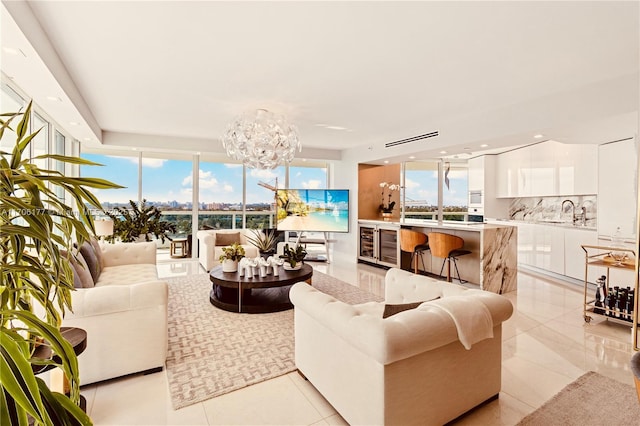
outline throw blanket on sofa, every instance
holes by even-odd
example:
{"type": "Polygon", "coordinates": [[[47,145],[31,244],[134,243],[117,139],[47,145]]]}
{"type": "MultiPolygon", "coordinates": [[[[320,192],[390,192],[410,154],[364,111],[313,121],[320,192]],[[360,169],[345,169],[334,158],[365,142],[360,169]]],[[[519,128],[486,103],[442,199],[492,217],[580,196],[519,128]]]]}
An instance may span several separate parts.
{"type": "Polygon", "coordinates": [[[450,296],[431,302],[432,306],[437,306],[442,309],[450,315],[456,325],[459,339],[463,345],[468,351],[472,345],[482,340],[493,337],[493,321],[489,309],[480,301],[476,297],[470,296],[450,296]]]}

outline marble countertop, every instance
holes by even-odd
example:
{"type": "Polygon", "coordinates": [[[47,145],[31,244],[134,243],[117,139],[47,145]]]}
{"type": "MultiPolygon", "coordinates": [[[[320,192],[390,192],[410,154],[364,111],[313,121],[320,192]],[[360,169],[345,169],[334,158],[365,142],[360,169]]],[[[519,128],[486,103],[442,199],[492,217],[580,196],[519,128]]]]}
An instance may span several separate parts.
{"type": "Polygon", "coordinates": [[[434,221],[414,219],[405,220],[403,223],[398,220],[388,221],[359,219],[358,222],[362,223],[383,224],[408,227],[416,227],[461,230],[475,232],[480,232],[489,229],[497,229],[507,227],[516,226],[507,222],[503,224],[472,222],[447,222],[439,223],[434,221]]]}
{"type": "Polygon", "coordinates": [[[574,229],[590,231],[596,231],[598,227],[590,225],[582,226],[584,225],[575,225],[570,222],[566,221],[545,220],[533,221],[511,220],[503,220],[499,222],[511,223],[515,225],[520,224],[524,224],[543,225],[560,227],[574,229]]]}

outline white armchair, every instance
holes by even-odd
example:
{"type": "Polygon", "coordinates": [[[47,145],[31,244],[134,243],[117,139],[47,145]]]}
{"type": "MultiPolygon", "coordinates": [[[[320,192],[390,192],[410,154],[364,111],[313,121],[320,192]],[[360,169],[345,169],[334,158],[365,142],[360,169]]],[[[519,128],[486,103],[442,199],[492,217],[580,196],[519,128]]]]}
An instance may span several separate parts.
{"type": "Polygon", "coordinates": [[[87,348],[78,358],[80,373],[80,380],[82,385],[143,371],[164,368],[168,344],[167,323],[167,311],[168,289],[167,283],[158,279],[156,265],[156,243],[131,243],[109,244],[102,246],[102,267],[94,287],[78,288],[72,294],[73,312],[68,312],[63,321],[62,326],[83,328],[87,333],[87,348]]]}
{"type": "Polygon", "coordinates": [[[223,253],[222,248],[229,245],[233,242],[238,242],[245,250],[245,256],[249,258],[253,258],[259,255],[258,249],[248,241],[245,234],[246,230],[240,229],[217,229],[215,230],[201,230],[197,232],[198,246],[198,256],[200,264],[204,267],[206,271],[210,271],[214,267],[220,265],[219,258],[223,253]]]}

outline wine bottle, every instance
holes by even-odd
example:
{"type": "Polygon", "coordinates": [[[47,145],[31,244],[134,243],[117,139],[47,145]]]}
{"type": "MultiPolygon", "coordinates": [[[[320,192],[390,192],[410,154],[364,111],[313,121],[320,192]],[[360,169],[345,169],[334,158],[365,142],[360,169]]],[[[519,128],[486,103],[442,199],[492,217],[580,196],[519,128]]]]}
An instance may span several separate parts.
{"type": "Polygon", "coordinates": [[[612,311],[613,313],[612,306],[612,302],[613,292],[612,288],[609,288],[609,290],[606,295],[605,300],[605,304],[604,304],[607,309],[604,314],[607,316],[612,316],[612,311]]]}
{"type": "Polygon", "coordinates": [[[595,296],[595,304],[593,312],[597,314],[604,314],[604,310],[602,309],[603,305],[604,297],[604,287],[606,279],[604,275],[596,280],[597,286],[595,296]]]}
{"type": "Polygon", "coordinates": [[[620,288],[618,292],[618,297],[616,303],[616,317],[622,320],[626,320],[626,310],[625,312],[627,298],[626,291],[626,289],[620,288]]]}
{"type": "Polygon", "coordinates": [[[628,295],[626,305],[627,319],[629,322],[633,322],[634,311],[635,305],[634,306],[635,300],[635,291],[631,289],[628,286],[629,292],[628,290],[628,295]]]}

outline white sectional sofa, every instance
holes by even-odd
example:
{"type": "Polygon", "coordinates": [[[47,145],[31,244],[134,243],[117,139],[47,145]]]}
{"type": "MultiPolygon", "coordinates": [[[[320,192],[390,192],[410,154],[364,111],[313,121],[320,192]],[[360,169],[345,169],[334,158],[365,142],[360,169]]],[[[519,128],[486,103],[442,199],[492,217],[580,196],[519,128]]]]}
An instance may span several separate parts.
{"type": "Polygon", "coordinates": [[[511,316],[513,308],[509,300],[502,296],[479,290],[469,290],[461,286],[396,269],[390,269],[385,278],[385,302],[350,305],[340,302],[304,283],[295,284],[289,293],[295,311],[295,360],[297,368],[333,406],[348,423],[354,425],[443,425],[485,401],[498,396],[501,386],[502,323],[511,316]],[[411,308],[383,319],[383,311],[398,311],[409,306],[397,306],[417,301],[411,308]]]}
{"type": "Polygon", "coordinates": [[[81,384],[83,385],[142,371],[164,368],[168,346],[167,315],[168,287],[166,282],[158,279],[156,264],[156,242],[110,244],[93,247],[101,251],[97,258],[100,267],[96,279],[86,275],[94,266],[91,261],[77,270],[76,277],[80,276],[93,282],[78,283],[72,295],[73,312],[66,312],[62,327],[77,327],[87,331],[87,348],[78,358],[81,384]]]}
{"type": "Polygon", "coordinates": [[[245,250],[245,256],[251,258],[257,257],[259,253],[258,249],[247,240],[246,235],[247,230],[241,229],[218,229],[214,230],[201,230],[197,232],[198,246],[198,256],[200,264],[208,271],[220,264],[219,258],[223,253],[222,248],[229,245],[234,241],[238,242],[245,250]]]}

